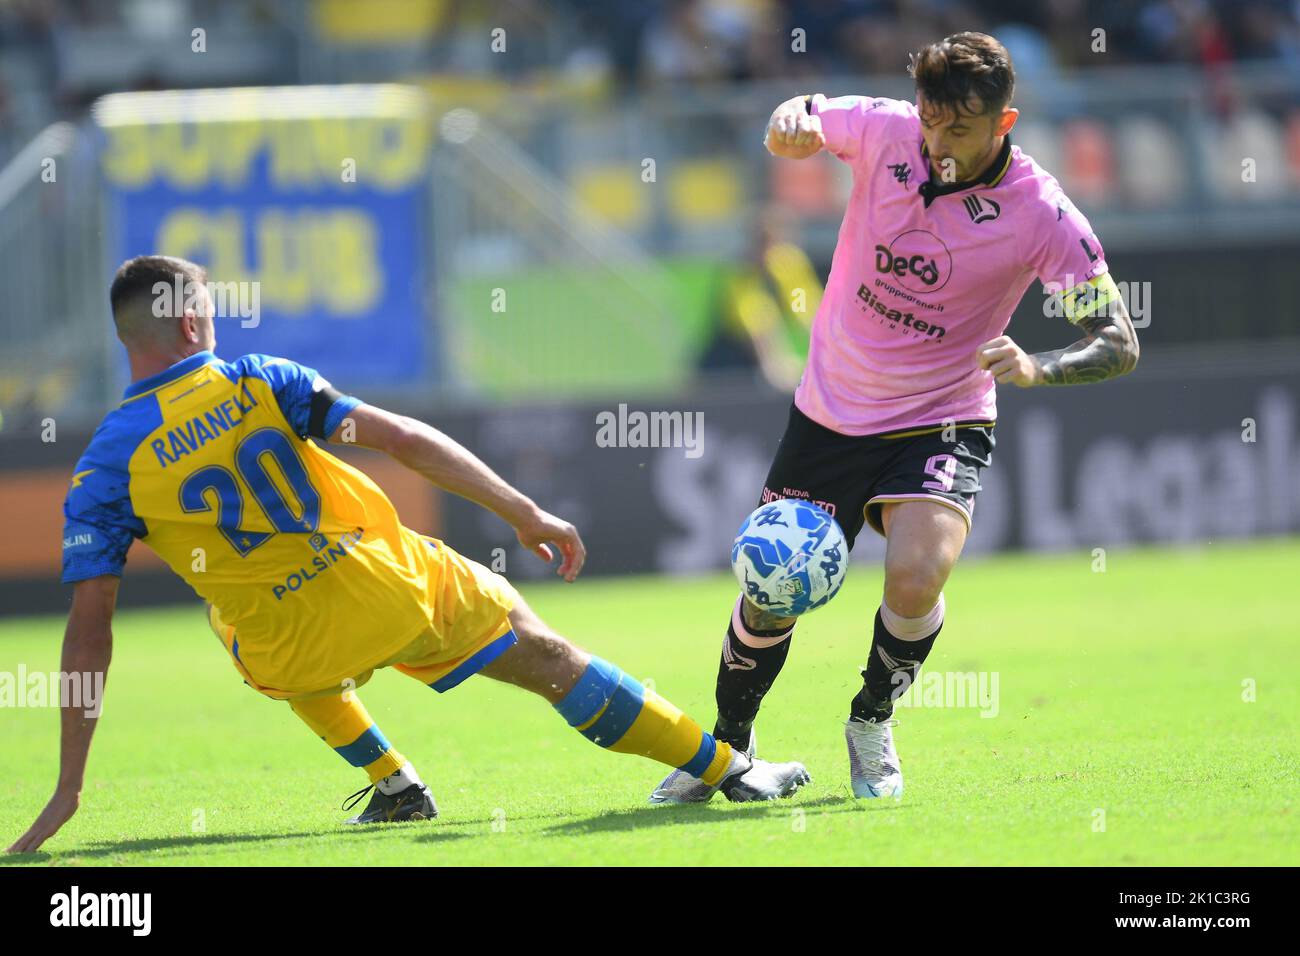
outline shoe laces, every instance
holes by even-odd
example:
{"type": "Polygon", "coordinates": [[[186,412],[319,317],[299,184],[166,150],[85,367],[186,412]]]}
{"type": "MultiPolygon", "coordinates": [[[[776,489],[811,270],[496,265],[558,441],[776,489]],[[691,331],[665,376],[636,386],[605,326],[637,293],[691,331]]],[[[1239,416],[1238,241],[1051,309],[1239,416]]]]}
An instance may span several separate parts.
{"type": "Polygon", "coordinates": [[[341,808],[344,811],[349,811],[368,793],[376,786],[373,783],[369,785],[346,798],[341,808]]]}
{"type": "Polygon", "coordinates": [[[897,718],[890,717],[882,721],[855,721],[862,726],[877,728],[877,732],[865,736],[872,746],[872,751],[865,754],[860,752],[859,745],[864,740],[862,735],[854,735],[854,746],[855,752],[866,768],[880,774],[885,773],[885,766],[884,761],[889,757],[888,746],[890,735],[884,730],[898,725],[897,718]]]}

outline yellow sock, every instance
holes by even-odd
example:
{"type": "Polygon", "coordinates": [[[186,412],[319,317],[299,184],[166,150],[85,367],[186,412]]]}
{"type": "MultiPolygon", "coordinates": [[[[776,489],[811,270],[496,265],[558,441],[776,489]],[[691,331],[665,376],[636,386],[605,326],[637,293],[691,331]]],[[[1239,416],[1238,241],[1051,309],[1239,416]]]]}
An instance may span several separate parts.
{"type": "Polygon", "coordinates": [[[406,761],[404,757],[391,746],[380,730],[373,722],[354,691],[349,693],[293,700],[289,702],[292,710],[323,740],[353,766],[364,769],[372,784],[400,769],[406,761]]]}
{"type": "Polygon", "coordinates": [[[568,723],[593,742],[614,752],[639,754],[683,770],[712,785],[720,781],[731,760],[732,750],[729,744],[718,741],[668,700],[644,689],[641,684],[615,666],[597,657],[593,658],[575,685],[555,707],[568,723]]]}

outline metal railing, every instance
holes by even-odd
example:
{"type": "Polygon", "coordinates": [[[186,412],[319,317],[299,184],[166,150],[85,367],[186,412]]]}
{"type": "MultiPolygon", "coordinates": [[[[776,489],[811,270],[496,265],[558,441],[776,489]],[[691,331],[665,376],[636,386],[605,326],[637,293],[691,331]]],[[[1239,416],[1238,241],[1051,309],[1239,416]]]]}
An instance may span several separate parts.
{"type": "Polygon", "coordinates": [[[0,170],[0,408],[10,418],[48,415],[102,403],[111,382],[108,314],[102,234],[100,193],[89,132],[66,122],[54,124],[37,135],[0,170]]]}
{"type": "Polygon", "coordinates": [[[434,246],[445,338],[453,358],[449,372],[458,391],[479,395],[581,393],[615,384],[632,390],[684,380],[690,364],[685,333],[674,317],[673,285],[661,266],[639,244],[590,213],[564,186],[514,143],[468,109],[454,109],[442,115],[433,159],[434,246]]]}

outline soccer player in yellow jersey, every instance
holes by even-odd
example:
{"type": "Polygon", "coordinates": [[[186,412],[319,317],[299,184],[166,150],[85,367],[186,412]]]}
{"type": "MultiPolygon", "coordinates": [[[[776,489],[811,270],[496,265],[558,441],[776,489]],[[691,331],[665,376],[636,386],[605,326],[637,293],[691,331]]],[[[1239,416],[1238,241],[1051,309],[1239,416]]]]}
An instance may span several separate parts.
{"type": "MultiPolygon", "coordinates": [[[[375,726],[353,690],[388,665],[444,693],[477,672],[539,694],[577,731],[608,750],[645,755],[714,783],[737,802],[787,796],[809,779],[801,764],[762,762],[713,738],[682,712],[613,665],[576,647],[545,625],[501,575],[402,525],[393,505],[373,480],[316,445],[341,436],[386,453],[436,485],[492,510],[514,528],[522,544],[548,562],[560,551],[559,574],[571,583],[582,569],[586,551],[575,527],[539,508],[463,447],[428,425],[343,396],[312,370],[284,359],[252,354],[229,363],[216,357],[212,302],[202,268],[183,259],[144,255],[121,265],[109,293],[118,336],[127,349],[133,379],[120,406],[108,414],[76,466],[65,504],[63,581],[75,584],[63,651],[64,671],[105,673],[111,653],[111,620],[126,552],[134,538],[144,539],[209,604],[209,621],[243,680],[265,696],[285,701],[316,735],[368,776],[374,793],[355,823],[426,819],[438,814],[431,793],[416,771],[375,726]],[[158,307],[175,290],[187,290],[174,309],[158,307]]],[[[95,718],[69,706],[62,711],[61,767],[55,794],[31,827],[9,850],[29,853],[56,832],[77,810],[95,718]]]]}

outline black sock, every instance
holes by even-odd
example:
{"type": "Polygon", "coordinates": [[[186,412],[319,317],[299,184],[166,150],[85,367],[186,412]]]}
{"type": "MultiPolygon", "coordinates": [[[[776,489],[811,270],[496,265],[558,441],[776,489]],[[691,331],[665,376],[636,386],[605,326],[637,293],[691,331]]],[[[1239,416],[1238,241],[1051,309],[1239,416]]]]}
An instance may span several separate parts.
{"type": "MultiPolygon", "coordinates": [[[[736,633],[733,624],[729,623],[722,653],[716,688],[718,716],[712,736],[743,750],[748,744],[750,731],[762,700],[784,665],[791,643],[788,638],[770,647],[754,648],[742,643],[736,633]]],[[[778,631],[751,631],[755,637],[772,637],[784,632],[778,631]]]]}
{"type": "Polygon", "coordinates": [[[888,633],[879,610],[875,617],[872,644],[867,665],[862,672],[864,685],[851,703],[851,717],[863,721],[888,719],[893,713],[893,702],[907,690],[915,680],[922,664],[930,652],[943,624],[932,633],[923,639],[904,641],[888,633]]]}

